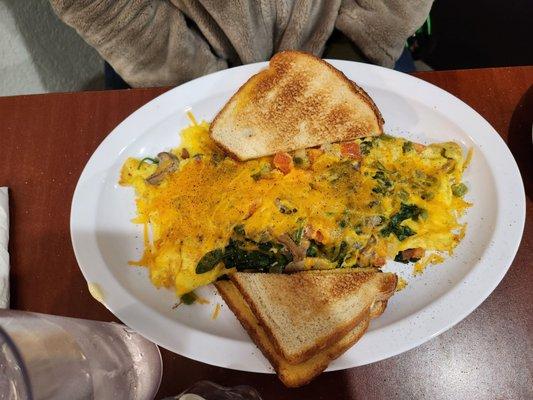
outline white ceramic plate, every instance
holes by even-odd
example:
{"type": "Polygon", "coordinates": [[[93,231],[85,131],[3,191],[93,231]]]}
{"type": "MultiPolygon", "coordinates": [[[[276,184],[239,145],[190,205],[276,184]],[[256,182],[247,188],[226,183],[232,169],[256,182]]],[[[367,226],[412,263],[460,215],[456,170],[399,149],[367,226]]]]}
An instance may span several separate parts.
{"type": "MultiPolygon", "coordinates": [[[[468,224],[467,234],[452,257],[442,264],[429,267],[422,276],[411,276],[412,266],[389,262],[386,269],[398,272],[409,281],[408,287],[392,298],[385,313],[372,322],[368,333],[350,350],[330,365],[329,371],[367,364],[404,352],[440,334],[467,316],[494,290],[507,271],[516,253],[523,230],[525,215],[525,194],[517,166],[507,147],[496,131],[476,112],[451,94],[414,77],[371,65],[342,61],[329,61],[363,87],[376,102],[386,120],[385,132],[428,143],[453,140],[462,144],[465,150],[474,147],[473,161],[463,177],[470,190],[466,198],[474,204],[465,217],[468,224]]],[[[131,156],[142,158],[176,146],[180,143],[179,131],[189,123],[185,112],[192,110],[197,119],[211,120],[226,101],[250,76],[266,66],[265,62],[218,72],[192,81],[169,91],[137,110],[112,131],[92,156],[80,177],[73,199],[71,215],[71,237],[78,262],[87,282],[98,285],[104,305],[125,323],[159,345],[184,356],[218,366],[253,372],[272,372],[271,368],[211,285],[200,291],[212,304],[171,309],[177,300],[171,290],[153,288],[144,268],[127,266],[127,260],[138,259],[142,251],[142,229],[129,221],[135,216],[133,189],[118,186],[119,172],[125,159],[131,156]],[[216,303],[224,304],[218,319],[212,320],[211,315],[216,303]]]]}

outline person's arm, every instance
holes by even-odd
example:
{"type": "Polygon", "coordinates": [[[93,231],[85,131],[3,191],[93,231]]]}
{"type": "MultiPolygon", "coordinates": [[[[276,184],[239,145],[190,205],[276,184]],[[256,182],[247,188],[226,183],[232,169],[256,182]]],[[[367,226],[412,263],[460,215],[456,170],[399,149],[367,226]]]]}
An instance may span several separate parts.
{"type": "Polygon", "coordinates": [[[388,67],[392,67],[402,52],[406,41],[424,22],[428,15],[432,4],[432,0],[343,0],[335,26],[354,42],[367,58],[374,63],[388,67]]]}
{"type": "Polygon", "coordinates": [[[211,52],[209,46],[199,34],[188,28],[184,16],[168,1],[150,0],[50,0],[52,6],[60,18],[74,29],[109,62],[125,81],[134,87],[175,85],[227,67],[226,61],[218,58],[211,52]]]}

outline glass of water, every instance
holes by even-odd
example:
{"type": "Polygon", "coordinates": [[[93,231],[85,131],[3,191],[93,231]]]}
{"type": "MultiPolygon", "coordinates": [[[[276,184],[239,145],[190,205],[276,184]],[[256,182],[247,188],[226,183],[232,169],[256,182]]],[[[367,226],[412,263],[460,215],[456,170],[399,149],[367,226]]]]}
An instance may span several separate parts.
{"type": "Polygon", "coordinates": [[[152,400],[156,394],[160,384],[162,373],[162,361],[158,347],[127,327],[119,324],[85,320],[11,310],[0,310],[0,400],[25,399],[31,400],[50,399],[76,399],[152,400]]]}

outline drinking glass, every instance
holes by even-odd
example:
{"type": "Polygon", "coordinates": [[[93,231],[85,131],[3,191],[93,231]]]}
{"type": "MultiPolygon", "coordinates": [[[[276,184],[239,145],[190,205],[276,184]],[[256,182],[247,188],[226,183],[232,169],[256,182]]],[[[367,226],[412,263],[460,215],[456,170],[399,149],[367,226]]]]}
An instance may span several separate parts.
{"type": "Polygon", "coordinates": [[[52,399],[62,399],[75,400],[79,399],[148,400],[153,399],[159,387],[162,373],[162,361],[158,346],[121,324],[93,321],[11,310],[0,310],[0,400],[25,399],[31,400],[52,399]]]}

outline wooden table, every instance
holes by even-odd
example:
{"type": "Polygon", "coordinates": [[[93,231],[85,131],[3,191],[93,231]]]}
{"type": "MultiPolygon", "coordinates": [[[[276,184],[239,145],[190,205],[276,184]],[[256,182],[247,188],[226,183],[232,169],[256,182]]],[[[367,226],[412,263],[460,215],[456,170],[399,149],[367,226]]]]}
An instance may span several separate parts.
{"type": "MultiPolygon", "coordinates": [[[[177,394],[198,380],[209,379],[224,385],[250,384],[259,390],[265,399],[380,399],[387,398],[490,399],[533,399],[532,356],[533,246],[533,160],[531,137],[533,110],[533,67],[491,69],[420,73],[416,75],[451,92],[473,107],[491,123],[507,142],[519,165],[527,191],[527,222],[521,246],[509,272],[494,292],[478,309],[452,329],[416,349],[378,363],[348,370],[323,374],[305,388],[287,390],[274,376],[233,371],[205,365],[163,350],[164,374],[159,396],[177,394]]],[[[0,186],[9,185],[11,206],[12,307],[16,309],[106,321],[115,320],[114,316],[91,297],[75,260],[69,234],[69,218],[71,199],[78,177],[93,151],[112,129],[133,111],[167,89],[151,89],[54,94],[0,98],[0,186]]]]}

